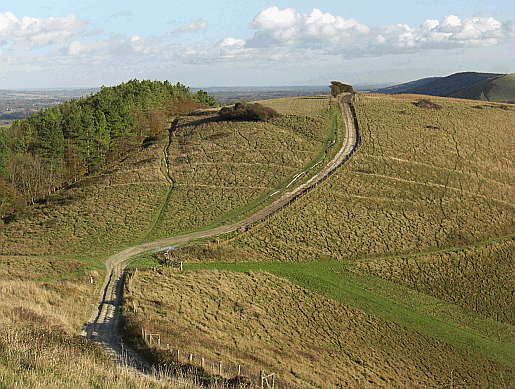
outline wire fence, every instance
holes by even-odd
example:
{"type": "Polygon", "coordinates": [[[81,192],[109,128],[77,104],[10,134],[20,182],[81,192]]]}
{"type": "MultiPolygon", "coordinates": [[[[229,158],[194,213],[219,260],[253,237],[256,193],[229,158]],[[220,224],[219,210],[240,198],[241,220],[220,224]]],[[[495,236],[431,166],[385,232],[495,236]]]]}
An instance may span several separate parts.
{"type": "MultiPolygon", "coordinates": [[[[142,336],[149,348],[155,348],[159,350],[166,350],[169,354],[171,360],[181,367],[181,372],[193,375],[201,376],[205,379],[207,374],[210,378],[210,382],[217,382],[218,386],[227,387],[252,387],[271,388],[298,389],[301,387],[286,380],[275,372],[223,361],[200,355],[183,351],[169,344],[163,343],[162,344],[160,334],[151,333],[142,328],[142,336]]],[[[174,369],[169,367],[170,371],[174,369]]]]}

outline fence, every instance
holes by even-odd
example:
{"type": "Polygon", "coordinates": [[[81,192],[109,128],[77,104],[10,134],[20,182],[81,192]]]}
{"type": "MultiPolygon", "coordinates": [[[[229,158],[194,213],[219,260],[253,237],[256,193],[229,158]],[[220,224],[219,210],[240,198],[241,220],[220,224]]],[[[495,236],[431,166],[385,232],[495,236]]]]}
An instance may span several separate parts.
{"type": "Polygon", "coordinates": [[[198,374],[198,369],[212,376],[215,381],[219,379],[226,382],[229,386],[244,387],[250,384],[256,387],[267,388],[271,388],[298,389],[299,387],[278,376],[276,372],[265,372],[264,370],[237,364],[229,363],[183,351],[168,344],[162,343],[160,335],[151,333],[142,328],[142,337],[149,347],[156,347],[162,350],[167,350],[175,363],[184,367],[189,367],[192,374],[198,374]]]}

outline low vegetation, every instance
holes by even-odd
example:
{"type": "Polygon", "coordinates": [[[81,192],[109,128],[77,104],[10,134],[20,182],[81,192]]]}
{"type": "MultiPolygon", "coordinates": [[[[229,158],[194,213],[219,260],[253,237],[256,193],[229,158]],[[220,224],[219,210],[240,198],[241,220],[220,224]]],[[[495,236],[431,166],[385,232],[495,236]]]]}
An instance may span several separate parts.
{"type": "MultiPolygon", "coordinates": [[[[515,382],[514,271],[513,267],[515,224],[513,152],[515,111],[511,106],[406,95],[401,97],[358,96],[354,106],[361,136],[359,150],[331,178],[258,226],[198,245],[171,251],[175,259],[188,262],[182,274],[166,267],[156,271],[137,270],[127,277],[123,309],[126,338],[138,346],[152,360],[182,374],[195,371],[197,383],[230,386],[238,383],[233,372],[221,378],[198,368],[200,356],[232,366],[243,365],[245,374],[261,370],[278,373],[281,387],[379,387],[390,388],[445,387],[509,387],[515,382]],[[141,328],[161,336],[161,347],[141,341],[141,328]],[[196,366],[184,356],[195,355],[196,366]]],[[[89,315],[101,285],[105,257],[132,244],[239,220],[273,199],[282,191],[305,179],[328,158],[340,139],[334,136],[340,118],[328,97],[269,100],[266,105],[280,114],[265,120],[220,120],[218,112],[200,111],[167,120],[150,132],[146,121],[136,148],[94,173],[93,167],[73,184],[4,215],[0,231],[0,337],[0,387],[164,387],[157,380],[137,378],[113,365],[102,351],[76,336],[89,315]]],[[[2,181],[4,202],[19,197],[8,178],[2,181]]],[[[139,263],[156,264],[155,259],[145,258],[139,263]]],[[[5,167],[5,154],[0,153],[0,165],[5,167]]]]}
{"type": "Polygon", "coordinates": [[[474,109],[475,103],[463,103],[441,99],[433,102],[443,107],[439,110],[425,109],[412,105],[419,99],[409,96],[399,97],[361,96],[355,106],[362,141],[356,154],[325,183],[235,241],[236,246],[257,251],[263,259],[291,261],[313,261],[326,258],[342,260],[420,252],[469,244],[515,234],[515,205],[513,201],[513,188],[515,184],[513,162],[515,109],[500,110],[489,105],[482,110],[474,109]]]}
{"type": "Polygon", "coordinates": [[[212,270],[177,272],[168,268],[157,271],[139,271],[132,273],[125,290],[124,307],[128,335],[135,339],[141,339],[141,328],[145,328],[147,332],[161,335],[161,349],[170,344],[170,350],[158,352],[160,346],[155,346],[154,353],[161,356],[161,363],[173,363],[177,348],[186,355],[190,353],[221,361],[225,364],[243,365],[250,371],[262,370],[275,372],[285,385],[302,387],[391,388],[443,387],[448,386],[477,388],[492,387],[515,380],[515,372],[510,368],[386,320],[327,298],[266,272],[252,272],[240,273],[212,270]]]}
{"type": "Polygon", "coordinates": [[[279,115],[273,108],[267,107],[258,103],[250,103],[237,102],[233,106],[229,106],[221,108],[218,112],[218,114],[222,120],[239,120],[262,121],[266,121],[279,115]]]}
{"type": "Polygon", "coordinates": [[[197,229],[223,222],[225,223],[239,219],[278,196],[279,191],[287,186],[299,172],[305,171],[323,157],[328,138],[333,136],[331,124],[332,119],[330,101],[326,99],[303,99],[296,103],[314,116],[285,114],[270,119],[266,122],[256,121],[218,121],[216,113],[209,112],[181,117],[173,129],[167,149],[167,173],[172,183],[155,226],[146,239],[150,240],[197,229]]]}
{"type": "Polygon", "coordinates": [[[374,261],[368,261],[358,264],[357,268],[361,271],[379,276],[385,279],[457,305],[495,320],[515,325],[515,269],[514,265],[515,251],[515,243],[514,238],[503,240],[495,241],[482,245],[469,247],[463,250],[454,250],[428,254],[374,261]]]}
{"type": "MultiPolygon", "coordinates": [[[[113,364],[107,354],[99,347],[79,336],[81,328],[90,315],[103,281],[103,274],[93,271],[84,271],[83,265],[73,261],[37,258],[26,258],[17,256],[0,258],[0,354],[0,387],[5,388],[112,388],[164,388],[169,386],[152,377],[146,379],[136,377],[120,366],[113,364]],[[79,271],[77,275],[70,277],[70,273],[79,271]],[[57,280],[62,277],[67,279],[57,280]]],[[[177,388],[189,386],[176,384],[177,388]]]]}

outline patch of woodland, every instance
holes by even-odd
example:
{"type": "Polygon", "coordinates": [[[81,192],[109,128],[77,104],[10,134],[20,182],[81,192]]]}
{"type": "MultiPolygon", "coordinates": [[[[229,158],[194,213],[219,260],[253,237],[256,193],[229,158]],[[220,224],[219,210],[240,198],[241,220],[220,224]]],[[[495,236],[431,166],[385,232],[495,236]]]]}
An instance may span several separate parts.
{"type": "Polygon", "coordinates": [[[8,223],[16,218],[15,214],[26,205],[31,205],[76,182],[120,163],[138,150],[151,147],[170,125],[171,117],[190,112],[202,107],[213,107],[219,104],[203,90],[192,94],[189,88],[179,83],[174,85],[167,81],[131,80],[114,87],[104,87],[96,94],[68,101],[44,110],[23,120],[15,121],[9,129],[0,132],[0,217],[4,217],[3,223],[8,223]]]}

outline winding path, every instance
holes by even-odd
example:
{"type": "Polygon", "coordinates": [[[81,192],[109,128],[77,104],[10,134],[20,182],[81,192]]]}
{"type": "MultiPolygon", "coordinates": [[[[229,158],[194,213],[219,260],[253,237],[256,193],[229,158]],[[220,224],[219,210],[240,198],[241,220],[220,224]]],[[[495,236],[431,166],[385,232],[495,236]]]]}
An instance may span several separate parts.
{"type": "Polygon", "coordinates": [[[131,247],[124,250],[108,258],[106,262],[107,274],[97,308],[93,313],[82,331],[82,335],[94,341],[104,348],[114,361],[123,364],[129,363],[141,371],[146,371],[145,364],[129,349],[123,347],[120,335],[117,329],[119,308],[123,281],[124,269],[134,256],[142,253],[155,251],[163,247],[168,247],[207,237],[217,236],[239,230],[243,230],[262,221],[289,204],[322,182],[344,163],[356,149],[358,142],[358,133],[355,118],[352,113],[350,103],[350,96],[346,96],[345,101],[340,101],[340,108],[345,124],[345,135],[342,147],[331,161],[320,171],[308,181],[289,192],[286,192],[271,204],[243,220],[233,224],[222,226],[207,230],[185,234],[131,247]]]}

